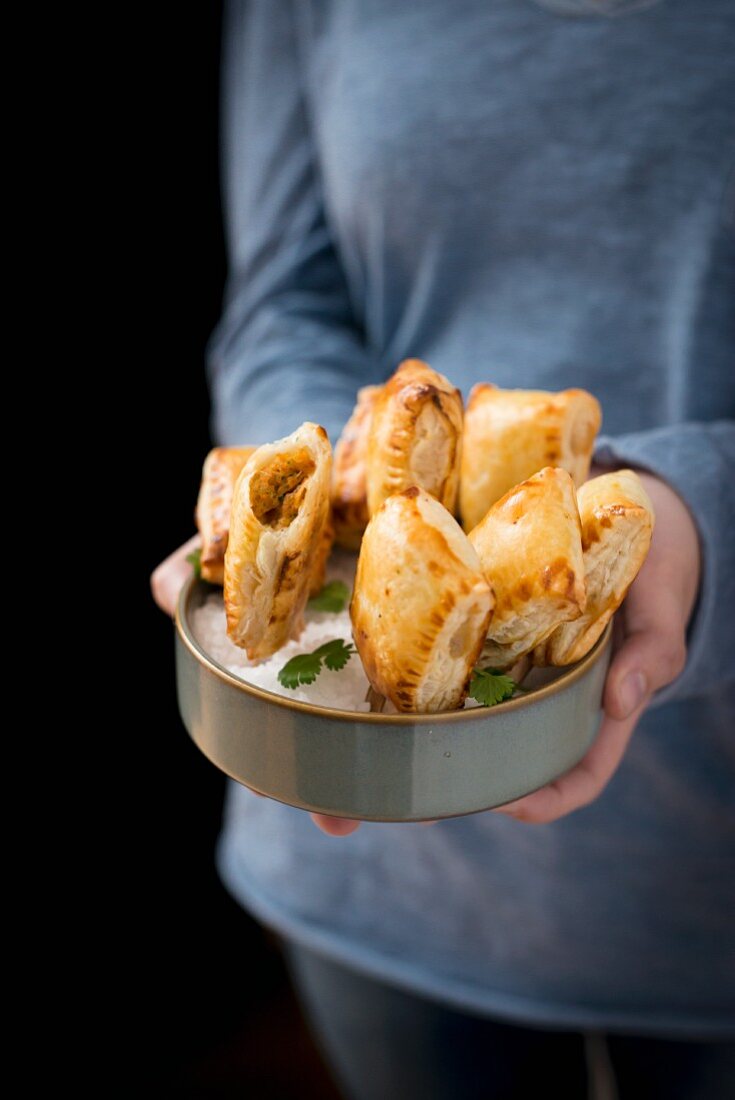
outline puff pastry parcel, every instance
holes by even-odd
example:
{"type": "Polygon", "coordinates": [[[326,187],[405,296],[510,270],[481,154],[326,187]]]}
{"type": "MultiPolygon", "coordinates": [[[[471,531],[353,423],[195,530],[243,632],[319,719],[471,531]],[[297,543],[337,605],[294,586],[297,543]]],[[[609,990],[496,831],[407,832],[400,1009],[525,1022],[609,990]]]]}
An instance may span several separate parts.
{"type": "Polygon", "coordinates": [[[482,655],[483,665],[502,670],[507,669],[541,642],[562,623],[579,617],[586,606],[580,521],[572,478],[564,469],[546,467],[529,479],[516,486],[490,508],[483,520],[468,536],[477,552],[484,572],[495,593],[495,610],[482,655]]]}
{"type": "Polygon", "coordinates": [[[647,556],[651,541],[654,524],[653,506],[637,474],[630,470],[620,470],[590,480],[578,490],[578,502],[581,520],[587,602],[584,614],[573,622],[566,623],[556,629],[535,655],[536,664],[566,665],[578,661],[590,650],[621,603],[647,556]]]}
{"type": "Polygon", "coordinates": [[[358,550],[368,519],[366,469],[368,440],[374,404],[383,387],[377,386],[368,386],[359,390],[357,403],[335,447],[331,498],[335,540],[340,545],[350,550],[358,550]]]}
{"type": "Polygon", "coordinates": [[[425,713],[447,711],[463,705],[471,674],[483,644],[492,612],[493,596],[472,545],[448,511],[425,491],[412,487],[389,498],[370,521],[362,541],[350,611],[355,643],[373,689],[390,699],[399,711],[425,713]]]}
{"type": "Polygon", "coordinates": [[[196,509],[196,523],[202,539],[201,558],[201,575],[207,582],[222,585],[224,578],[224,559],[228,538],[231,506],[235,483],[248,458],[254,453],[256,447],[217,447],[210,451],[204,462],[201,484],[196,509]]]}
{"type": "Polygon", "coordinates": [[[335,539],[335,531],[332,516],[328,511],[314,558],[311,574],[308,593],[309,597],[317,595],[323,587],[325,582],[327,565],[335,539]]]}
{"type": "Polygon", "coordinates": [[[369,514],[373,515],[388,497],[416,484],[437,499],[452,513],[455,509],[458,490],[462,438],[463,410],[461,394],[446,378],[421,361],[414,359],[404,361],[384,386],[375,401],[369,435],[367,461],[367,497],[369,514]]]}
{"type": "Polygon", "coordinates": [[[288,639],[298,636],[303,626],[303,612],[323,543],[325,524],[328,520],[331,471],[331,450],[325,429],[308,421],[290,436],[257,449],[243,469],[234,490],[229,541],[225,557],[224,596],[228,636],[246,652],[250,660],[272,656],[288,639]]]}
{"type": "Polygon", "coordinates": [[[580,486],[588,475],[594,441],[601,423],[601,406],[592,395],[581,389],[571,389],[556,393],[543,391],[503,390],[491,384],[478,384],[471,390],[465,415],[460,491],[460,512],[465,530],[470,531],[481,521],[490,506],[512,487],[547,466],[562,467],[571,475],[576,485],[580,486]]]}

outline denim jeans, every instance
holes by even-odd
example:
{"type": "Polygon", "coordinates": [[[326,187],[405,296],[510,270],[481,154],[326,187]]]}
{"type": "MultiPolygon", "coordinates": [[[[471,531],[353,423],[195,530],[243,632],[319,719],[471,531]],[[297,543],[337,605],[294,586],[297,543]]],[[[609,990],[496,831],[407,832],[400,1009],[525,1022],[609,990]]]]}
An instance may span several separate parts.
{"type": "Polygon", "coordinates": [[[584,1100],[598,1095],[590,1081],[606,1081],[605,1095],[623,1100],[722,1100],[735,1095],[735,1043],[673,1040],[629,1035],[586,1035],[580,1032],[539,1030],[465,1013],[376,981],[290,942],[284,947],[293,981],[317,1042],[347,1100],[536,1100],[551,1093],[567,1100],[584,1100]]]}

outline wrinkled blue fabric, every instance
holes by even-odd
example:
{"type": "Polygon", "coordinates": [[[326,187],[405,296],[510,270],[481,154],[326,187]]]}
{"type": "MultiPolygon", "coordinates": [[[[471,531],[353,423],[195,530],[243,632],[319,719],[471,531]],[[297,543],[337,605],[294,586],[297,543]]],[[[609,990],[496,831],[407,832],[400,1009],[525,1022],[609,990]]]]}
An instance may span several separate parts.
{"type": "Polygon", "coordinates": [[[225,31],[223,135],[226,213],[231,267],[223,315],[209,354],[217,436],[224,442],[260,442],[285,435],[307,418],[324,424],[334,441],[350,411],[357,386],[385,379],[404,356],[421,356],[467,392],[476,380],[529,388],[585,387],[600,398],[605,416],[598,458],[651,470],[674,485],[695,517],[703,552],[703,581],[690,631],[687,668],[644,716],[618,772],[597,802],[550,826],[530,827],[490,812],[433,826],[369,824],[345,841],[322,836],[303,813],[232,787],[219,853],[220,872],[243,905],[287,936],[370,973],[453,1004],[532,1023],[696,1036],[735,1034],[735,64],[735,8],[730,0],[422,0],[256,0],[231,4],[225,31]]]}

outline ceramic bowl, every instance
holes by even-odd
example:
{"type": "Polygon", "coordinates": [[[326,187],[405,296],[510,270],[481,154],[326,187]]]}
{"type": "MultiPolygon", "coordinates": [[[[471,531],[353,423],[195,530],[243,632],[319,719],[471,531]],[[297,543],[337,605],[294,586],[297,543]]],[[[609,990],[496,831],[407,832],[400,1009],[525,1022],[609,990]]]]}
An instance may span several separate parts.
{"type": "Polygon", "coordinates": [[[192,578],[180,593],[176,617],[176,660],[179,709],[186,728],[201,751],[225,773],[255,791],[304,810],[341,817],[381,821],[416,821],[457,816],[486,810],[532,792],[570,769],[582,758],[594,738],[600,722],[602,692],[610,655],[611,624],[588,655],[548,683],[492,708],[475,708],[437,715],[390,715],[333,710],[289,699],[247,684],[227,671],[203,650],[191,627],[191,614],[212,589],[192,578]]]}

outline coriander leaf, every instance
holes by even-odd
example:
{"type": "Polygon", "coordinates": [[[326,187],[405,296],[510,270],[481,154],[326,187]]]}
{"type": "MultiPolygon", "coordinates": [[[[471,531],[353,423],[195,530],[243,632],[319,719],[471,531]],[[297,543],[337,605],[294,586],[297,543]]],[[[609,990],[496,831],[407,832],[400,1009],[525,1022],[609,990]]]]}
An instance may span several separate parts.
{"type": "Polygon", "coordinates": [[[321,655],[327,668],[334,671],[338,671],[344,668],[352,654],[356,652],[354,646],[350,643],[346,643],[340,639],[335,640],[319,648],[316,652],[321,655]]]}
{"type": "Polygon", "coordinates": [[[198,579],[201,575],[201,548],[197,547],[191,553],[187,555],[185,560],[192,565],[194,573],[198,579]]]}
{"type": "Polygon", "coordinates": [[[298,655],[288,661],[278,673],[278,679],[282,686],[293,690],[300,685],[307,685],[313,683],[322,668],[322,661],[329,670],[339,671],[344,668],[351,655],[357,651],[351,643],[346,643],[341,639],[335,639],[319,647],[311,653],[298,655]]]}
{"type": "Polygon", "coordinates": [[[298,655],[289,660],[278,673],[278,679],[282,686],[293,690],[302,684],[309,684],[314,682],[321,668],[321,660],[314,652],[298,655]]]}
{"type": "Polygon", "coordinates": [[[336,613],[344,610],[350,595],[350,590],[344,582],[337,580],[325,585],[316,596],[312,597],[308,602],[308,608],[313,611],[331,612],[336,613]]]}
{"type": "Polygon", "coordinates": [[[493,706],[511,697],[517,689],[518,685],[509,676],[491,669],[486,670],[474,668],[468,695],[484,706],[493,706]]]}

